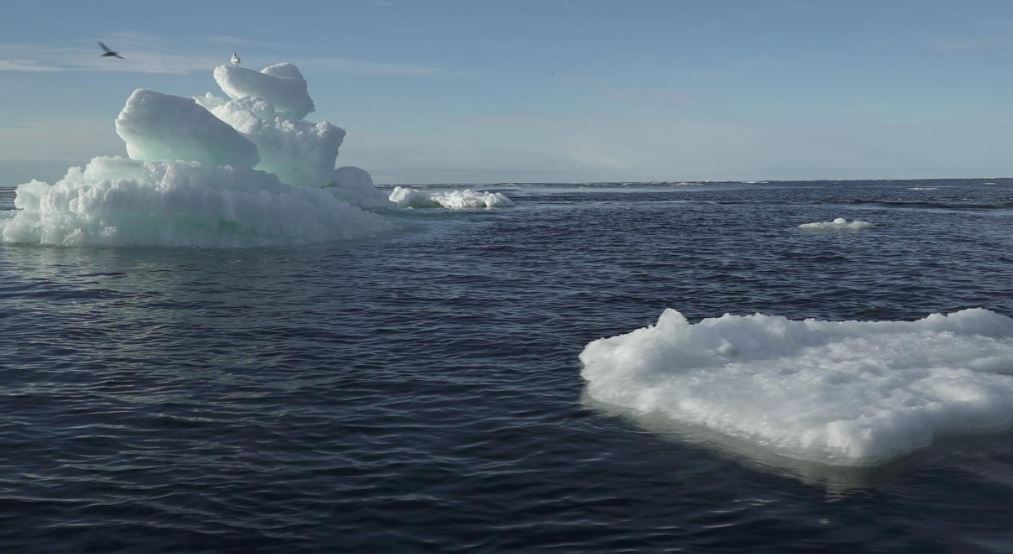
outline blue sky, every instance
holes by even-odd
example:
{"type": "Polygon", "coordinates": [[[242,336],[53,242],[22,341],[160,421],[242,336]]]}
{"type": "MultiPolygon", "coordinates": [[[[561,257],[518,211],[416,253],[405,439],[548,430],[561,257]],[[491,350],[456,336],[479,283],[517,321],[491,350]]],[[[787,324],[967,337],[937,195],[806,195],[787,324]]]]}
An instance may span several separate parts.
{"type": "Polygon", "coordinates": [[[348,130],[338,165],[360,165],[384,183],[632,180],[983,177],[1013,175],[1013,1],[995,1],[613,0],[449,1],[372,0],[265,2],[61,2],[5,0],[0,25],[0,161],[9,171],[47,159],[66,164],[124,151],[111,122],[135,87],[188,96],[217,90],[209,71],[237,50],[248,68],[289,60],[303,69],[318,109],[309,120],[327,120],[348,130]],[[128,61],[98,58],[98,38],[121,51],[128,61]]]}

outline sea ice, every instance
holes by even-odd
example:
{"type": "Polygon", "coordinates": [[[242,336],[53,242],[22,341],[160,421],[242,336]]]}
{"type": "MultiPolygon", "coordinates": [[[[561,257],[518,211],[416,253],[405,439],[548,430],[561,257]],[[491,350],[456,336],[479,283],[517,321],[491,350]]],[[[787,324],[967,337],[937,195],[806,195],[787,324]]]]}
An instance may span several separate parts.
{"type": "Polygon", "coordinates": [[[870,222],[858,220],[849,221],[844,218],[835,218],[834,220],[821,222],[807,223],[799,225],[800,229],[815,231],[836,231],[859,230],[874,226],[870,222]]]}
{"type": "Polygon", "coordinates": [[[1013,319],[984,309],[969,309],[945,315],[934,314],[917,321],[800,321],[760,314],[709,318],[692,325],[677,311],[670,309],[663,312],[656,325],[589,343],[580,355],[589,397],[641,416],[661,415],[676,423],[700,427],[753,444],[781,456],[837,466],[875,466],[928,446],[941,437],[999,431],[1013,426],[1013,319]]]}
{"type": "Polygon", "coordinates": [[[507,196],[497,192],[479,192],[469,189],[465,189],[446,191],[426,191],[398,186],[391,193],[389,199],[400,207],[423,208],[472,209],[508,207],[514,204],[507,196]]]}

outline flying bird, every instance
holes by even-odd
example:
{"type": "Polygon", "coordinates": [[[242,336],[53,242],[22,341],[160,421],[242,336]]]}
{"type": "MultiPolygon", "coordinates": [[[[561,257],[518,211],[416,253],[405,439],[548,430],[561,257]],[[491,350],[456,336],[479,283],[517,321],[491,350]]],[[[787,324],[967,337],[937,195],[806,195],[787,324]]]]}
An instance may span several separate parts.
{"type": "Polygon", "coordinates": [[[237,66],[239,65],[241,60],[240,59],[237,54],[237,53],[233,52],[230,62],[234,65],[237,66]]]}
{"type": "Polygon", "coordinates": [[[98,41],[99,46],[105,51],[100,57],[115,57],[121,59],[125,59],[116,52],[110,49],[106,44],[101,41],[98,41]]]}

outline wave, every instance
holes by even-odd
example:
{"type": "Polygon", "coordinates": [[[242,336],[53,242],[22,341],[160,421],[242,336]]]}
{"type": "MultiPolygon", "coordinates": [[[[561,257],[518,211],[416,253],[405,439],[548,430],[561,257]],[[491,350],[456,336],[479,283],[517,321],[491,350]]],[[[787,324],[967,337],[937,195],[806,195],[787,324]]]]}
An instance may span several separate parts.
{"type": "Polygon", "coordinates": [[[935,209],[970,210],[997,210],[1013,208],[1013,201],[987,202],[961,201],[947,201],[943,200],[933,201],[911,200],[879,200],[849,199],[831,202],[837,204],[864,205],[870,205],[894,208],[935,209]]]}

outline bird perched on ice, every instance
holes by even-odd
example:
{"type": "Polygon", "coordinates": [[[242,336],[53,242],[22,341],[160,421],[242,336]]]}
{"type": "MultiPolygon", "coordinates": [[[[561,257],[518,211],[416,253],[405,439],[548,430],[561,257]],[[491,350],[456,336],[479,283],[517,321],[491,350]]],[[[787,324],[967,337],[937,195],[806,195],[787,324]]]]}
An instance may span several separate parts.
{"type": "Polygon", "coordinates": [[[241,60],[240,59],[237,54],[237,53],[233,52],[230,62],[235,66],[239,65],[241,60]]]}
{"type": "Polygon", "coordinates": [[[102,48],[104,52],[100,57],[115,57],[121,59],[125,59],[116,52],[112,50],[104,43],[102,41],[98,41],[98,45],[102,48]]]}

